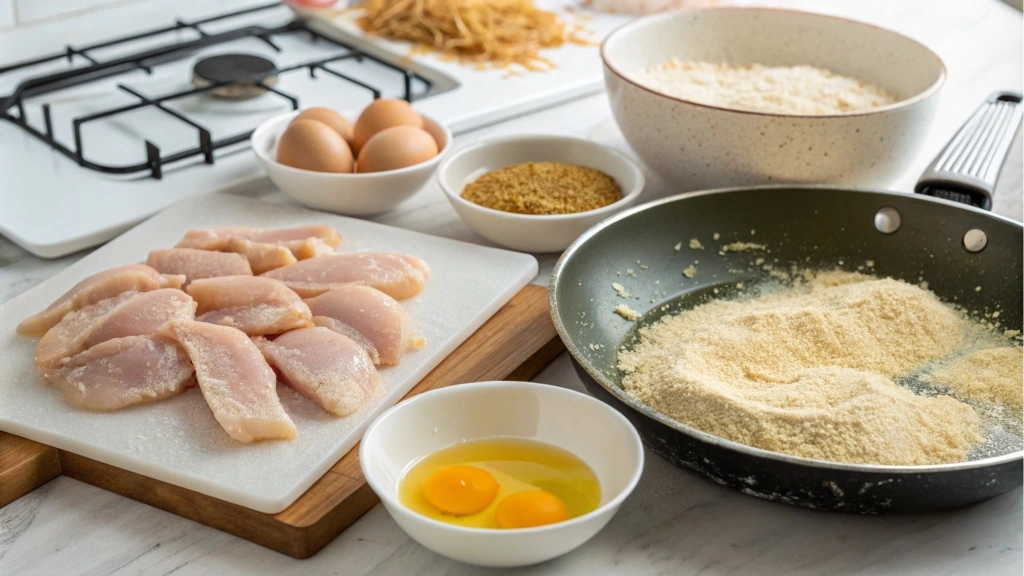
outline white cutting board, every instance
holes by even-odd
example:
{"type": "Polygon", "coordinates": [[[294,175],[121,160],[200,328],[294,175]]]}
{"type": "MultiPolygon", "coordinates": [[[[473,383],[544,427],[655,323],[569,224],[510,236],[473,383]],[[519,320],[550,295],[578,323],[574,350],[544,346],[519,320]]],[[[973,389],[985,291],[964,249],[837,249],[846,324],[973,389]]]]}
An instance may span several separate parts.
{"type": "Polygon", "coordinates": [[[221,194],[210,194],[180,202],[136,227],[47,281],[0,307],[0,430],[266,513],[278,513],[292,503],[357,443],[368,423],[405,394],[535,276],[539,265],[531,255],[478,246],[359,220],[221,194]],[[114,266],[144,261],[150,249],[173,246],[188,228],[222,226],[287,227],[316,223],[336,226],[344,239],[339,251],[387,251],[413,254],[425,260],[433,270],[421,295],[403,302],[413,326],[427,340],[424,348],[408,355],[399,366],[381,368],[381,389],[362,410],[346,418],[335,418],[283,384],[277,387],[283,404],[299,430],[297,440],[242,444],[230,439],[217,423],[197,387],[169,400],[107,413],[90,412],[73,407],[38,376],[31,361],[36,339],[17,336],[14,329],[22,319],[41,309],[86,276],[114,266]]]}

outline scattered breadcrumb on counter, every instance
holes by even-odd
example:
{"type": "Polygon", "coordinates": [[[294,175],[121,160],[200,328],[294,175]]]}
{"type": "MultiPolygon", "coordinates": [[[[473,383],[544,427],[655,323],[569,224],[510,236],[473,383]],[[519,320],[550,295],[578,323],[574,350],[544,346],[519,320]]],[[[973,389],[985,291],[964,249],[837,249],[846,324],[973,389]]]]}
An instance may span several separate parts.
{"type": "Polygon", "coordinates": [[[696,266],[690,265],[682,271],[682,274],[688,278],[694,278],[697,272],[696,266]]]}
{"type": "Polygon", "coordinates": [[[720,239],[720,235],[718,232],[714,232],[716,233],[713,233],[713,240],[717,241],[718,240],[720,239]]]}
{"type": "Polygon", "coordinates": [[[676,251],[680,251],[682,247],[682,242],[678,242],[674,247],[675,252],[676,251]]]}
{"type": "Polygon", "coordinates": [[[721,250],[725,252],[739,252],[751,250],[766,250],[767,246],[762,244],[747,242],[732,242],[721,247],[721,250]]]}
{"type": "Polygon", "coordinates": [[[630,298],[631,296],[626,290],[623,285],[613,282],[612,285],[613,288],[616,292],[619,297],[624,298],[630,298]]]}
{"type": "Polygon", "coordinates": [[[692,238],[689,242],[689,248],[692,250],[702,250],[705,248],[697,238],[692,238]]]}
{"type": "Polygon", "coordinates": [[[634,322],[642,316],[636,311],[632,309],[625,304],[619,304],[614,308],[613,312],[618,315],[627,320],[634,322]]]}

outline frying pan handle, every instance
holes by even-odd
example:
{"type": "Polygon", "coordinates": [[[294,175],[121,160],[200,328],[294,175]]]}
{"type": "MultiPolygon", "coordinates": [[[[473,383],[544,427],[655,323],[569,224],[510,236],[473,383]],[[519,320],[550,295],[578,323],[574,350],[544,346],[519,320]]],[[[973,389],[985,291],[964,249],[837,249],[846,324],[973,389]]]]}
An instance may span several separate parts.
{"type": "Polygon", "coordinates": [[[1009,92],[994,92],[966,122],[922,175],[915,188],[915,192],[960,202],[991,211],[992,198],[1000,171],[1013,142],[1015,133],[1022,118],[1022,94],[1009,92]]]}

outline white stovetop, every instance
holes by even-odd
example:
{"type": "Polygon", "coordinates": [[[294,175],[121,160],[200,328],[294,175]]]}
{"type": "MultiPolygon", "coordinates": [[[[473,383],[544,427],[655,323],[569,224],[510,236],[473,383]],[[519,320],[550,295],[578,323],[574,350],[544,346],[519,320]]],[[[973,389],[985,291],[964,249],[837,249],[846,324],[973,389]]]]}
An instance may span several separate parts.
{"type": "MultiPolygon", "coordinates": [[[[761,501],[704,481],[649,453],[643,478],[616,518],[595,539],[566,557],[512,574],[820,574],[859,573],[1020,575],[1024,569],[1022,553],[1022,495],[1020,489],[980,505],[941,513],[875,517],[822,513],[761,501]]],[[[432,554],[407,538],[379,505],[311,559],[295,560],[224,533],[70,479],[60,478],[0,510],[0,574],[256,574],[452,574],[483,573],[432,554]]],[[[978,102],[995,87],[1022,90],[1021,15],[992,0],[863,0],[820,0],[818,8],[855,16],[908,33],[934,47],[948,64],[950,75],[931,142],[895,187],[908,190],[919,171],[978,102]]],[[[619,143],[603,96],[596,96],[457,137],[456,144],[510,132],[542,132],[590,135],[606,143],[619,143]]],[[[377,221],[472,242],[487,243],[459,221],[437,186],[430,185],[410,202],[377,221]]],[[[0,238],[0,301],[8,300],[76,260],[78,256],[43,262],[0,238]]],[[[1022,150],[1019,138],[996,193],[996,212],[1021,220],[1022,150]]],[[[564,355],[533,380],[581,390],[582,386],[564,355]]],[[[263,179],[244,188],[243,193],[275,202],[285,200],[263,179]]],[[[673,191],[655,180],[644,195],[648,198],[673,191]]],[[[544,283],[555,258],[545,255],[538,283],[544,283]]]]}

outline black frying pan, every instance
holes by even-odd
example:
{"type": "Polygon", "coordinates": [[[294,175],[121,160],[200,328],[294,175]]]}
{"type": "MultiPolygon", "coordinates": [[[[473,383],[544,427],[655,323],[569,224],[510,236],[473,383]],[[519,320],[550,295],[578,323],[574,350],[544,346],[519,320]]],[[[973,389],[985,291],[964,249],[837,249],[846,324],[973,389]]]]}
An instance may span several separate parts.
{"type": "MultiPolygon", "coordinates": [[[[970,170],[978,162],[954,160],[995,137],[985,133],[991,108],[982,108],[930,168],[917,190],[928,195],[804,186],[776,186],[717,190],[684,194],[642,205],[604,221],[580,237],[560,258],[550,282],[550,302],[553,320],[588,391],[628,417],[653,451],[679,466],[754,496],[808,507],[866,513],[934,510],[979,502],[1021,486],[1024,456],[1020,437],[1001,438],[1001,447],[963,463],[904,467],[843,464],[774,453],[725,440],[678,423],[644,406],[621,389],[615,354],[636,327],[610,311],[621,301],[610,286],[617,281],[642,299],[629,301],[631,307],[644,314],[643,323],[654,321],[665,303],[684,305],[741,280],[753,284],[766,279],[750,266],[751,253],[718,254],[717,245],[739,240],[767,244],[779,264],[797,263],[802,267],[855,270],[871,259],[874,273],[917,283],[923,278],[941,299],[981,312],[999,307],[1005,329],[1022,330],[1024,236],[1020,223],[988,213],[995,176],[1019,122],[1019,106],[1015,106],[1011,125],[989,149],[976,152],[990,156],[985,173],[970,170]],[[699,253],[699,275],[689,280],[680,273],[695,257],[685,244],[696,237],[709,248],[699,253]],[[615,276],[632,267],[635,275],[615,276]],[[681,252],[672,248],[683,241],[681,252]]],[[[985,106],[1014,100],[1010,95],[998,95],[985,106]]]]}

